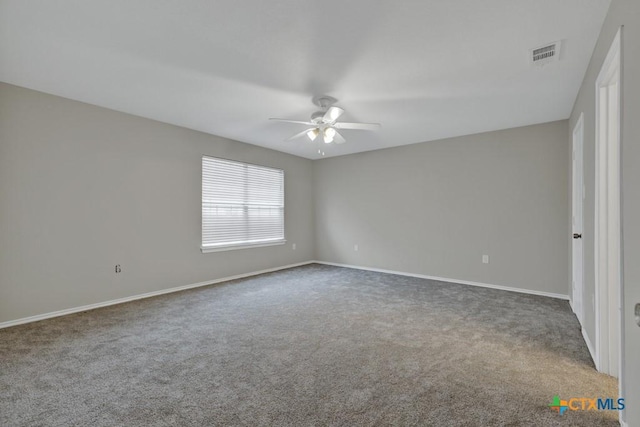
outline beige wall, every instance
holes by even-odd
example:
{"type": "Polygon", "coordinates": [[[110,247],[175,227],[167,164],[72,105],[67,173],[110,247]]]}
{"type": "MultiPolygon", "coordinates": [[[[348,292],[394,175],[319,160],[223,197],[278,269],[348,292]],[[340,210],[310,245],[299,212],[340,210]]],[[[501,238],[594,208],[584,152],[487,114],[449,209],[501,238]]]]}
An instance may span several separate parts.
{"type": "Polygon", "coordinates": [[[568,291],[568,177],[567,121],[550,123],[325,159],[314,162],[314,179],[316,202],[316,246],[318,260],[450,278],[566,295],[568,291]],[[481,263],[483,253],[490,256],[490,264],[481,263]],[[359,244],[359,250],[354,252],[354,244],[359,244]]]}
{"type": "Polygon", "coordinates": [[[593,240],[594,220],[595,168],[595,82],[618,28],[623,25],[622,74],[622,139],[623,259],[624,329],[626,345],[624,349],[626,389],[622,391],[627,403],[626,418],[629,426],[640,426],[640,329],[635,323],[633,315],[634,304],[640,301],[640,191],[640,115],[640,0],[613,0],[572,112],[569,129],[573,129],[581,113],[584,113],[585,134],[584,157],[586,187],[584,236],[585,252],[585,290],[584,299],[585,317],[583,325],[591,341],[595,346],[595,315],[593,307],[594,289],[594,244],[593,240]]]}
{"type": "Polygon", "coordinates": [[[0,322],[139,294],[313,259],[313,213],[311,161],[277,152],[5,84],[0,85],[0,322]],[[286,245],[203,254],[200,250],[201,158],[204,154],[266,165],[285,169],[286,221],[286,245]],[[122,264],[122,273],[114,274],[114,264],[122,264]],[[291,243],[297,243],[297,251],[292,250],[291,243]]]}
{"type": "Polygon", "coordinates": [[[564,121],[322,160],[317,162],[5,84],[0,87],[0,322],[314,259],[344,263],[390,269],[561,294],[567,294],[567,225],[555,219],[567,217],[567,127],[564,121]],[[204,154],[284,168],[286,179],[286,245],[206,254],[200,254],[200,156],[204,154]],[[490,265],[481,264],[481,254],[490,254],[490,265]],[[122,264],[123,273],[114,274],[114,264],[122,264]],[[402,213],[401,221],[394,222],[395,214],[402,213]],[[314,223],[319,237],[314,240],[314,223]]]}

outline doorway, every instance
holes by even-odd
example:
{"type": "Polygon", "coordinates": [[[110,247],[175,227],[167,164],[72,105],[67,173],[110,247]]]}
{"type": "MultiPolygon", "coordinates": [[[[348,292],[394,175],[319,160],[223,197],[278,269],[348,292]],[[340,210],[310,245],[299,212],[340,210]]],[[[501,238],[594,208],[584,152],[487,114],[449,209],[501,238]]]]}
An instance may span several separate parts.
{"type": "Polygon", "coordinates": [[[620,106],[621,35],[618,31],[596,81],[596,103],[595,168],[595,232],[594,237],[595,259],[596,353],[596,363],[599,371],[620,378],[622,336],[621,335],[621,244],[620,165],[620,106]]]}
{"type": "Polygon", "coordinates": [[[582,112],[573,130],[572,145],[572,252],[572,308],[582,326],[583,322],[583,291],[584,287],[583,282],[584,278],[583,243],[582,235],[583,233],[583,209],[585,192],[583,178],[583,152],[584,130],[584,118],[582,112]]]}

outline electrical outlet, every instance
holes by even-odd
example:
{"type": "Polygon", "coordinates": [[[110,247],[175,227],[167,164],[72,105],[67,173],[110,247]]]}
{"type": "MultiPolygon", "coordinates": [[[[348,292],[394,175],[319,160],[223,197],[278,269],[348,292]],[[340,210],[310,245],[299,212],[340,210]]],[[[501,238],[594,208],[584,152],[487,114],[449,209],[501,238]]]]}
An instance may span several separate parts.
{"type": "Polygon", "coordinates": [[[115,273],[119,273],[121,272],[121,268],[120,264],[116,264],[118,265],[115,265],[115,273]]]}
{"type": "Polygon", "coordinates": [[[354,251],[358,252],[357,251],[359,250],[359,248],[358,244],[354,244],[354,251]]]}
{"type": "Polygon", "coordinates": [[[489,255],[483,255],[482,258],[482,263],[485,264],[489,264],[489,255]]]}
{"type": "Polygon", "coordinates": [[[296,250],[296,243],[293,243],[292,246],[292,250],[296,250]]]}

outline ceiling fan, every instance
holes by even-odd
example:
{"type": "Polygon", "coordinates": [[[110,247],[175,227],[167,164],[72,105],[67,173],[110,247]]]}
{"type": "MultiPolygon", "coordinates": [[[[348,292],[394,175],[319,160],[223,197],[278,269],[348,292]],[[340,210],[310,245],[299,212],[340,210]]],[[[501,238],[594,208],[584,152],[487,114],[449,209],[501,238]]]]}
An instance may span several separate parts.
{"type": "Polygon", "coordinates": [[[287,139],[289,141],[306,135],[312,142],[321,134],[323,142],[328,144],[334,142],[338,144],[346,143],[345,138],[337,131],[342,129],[355,130],[375,130],[379,129],[381,125],[377,123],[365,123],[337,122],[338,118],[344,113],[344,109],[333,105],[338,101],[336,99],[328,96],[313,97],[313,103],[322,110],[312,113],[310,121],[299,121],[276,118],[269,118],[271,120],[312,126],[296,134],[287,139]]]}

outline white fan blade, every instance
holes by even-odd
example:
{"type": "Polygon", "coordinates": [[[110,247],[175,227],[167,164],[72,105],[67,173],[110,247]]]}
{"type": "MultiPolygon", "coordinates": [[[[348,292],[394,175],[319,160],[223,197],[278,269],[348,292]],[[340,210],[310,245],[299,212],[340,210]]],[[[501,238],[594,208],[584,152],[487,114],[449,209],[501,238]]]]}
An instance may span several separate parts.
{"type": "Polygon", "coordinates": [[[322,120],[323,123],[329,123],[329,124],[333,123],[342,115],[344,111],[343,109],[338,107],[332,106],[327,111],[323,117],[322,120]]]}
{"type": "Polygon", "coordinates": [[[315,128],[309,128],[288,138],[286,141],[290,141],[300,137],[306,135],[306,133],[314,129],[315,128]]]}
{"type": "Polygon", "coordinates": [[[364,130],[378,130],[381,125],[377,123],[355,123],[343,122],[339,122],[334,124],[335,129],[343,129],[364,130]]]}
{"type": "Polygon", "coordinates": [[[269,120],[276,121],[291,123],[300,124],[311,125],[315,125],[314,123],[306,121],[298,121],[285,119],[275,118],[269,118],[269,120]]]}
{"type": "Polygon", "coordinates": [[[337,144],[342,144],[346,142],[345,138],[338,132],[336,131],[335,135],[334,136],[334,142],[337,144]]]}

